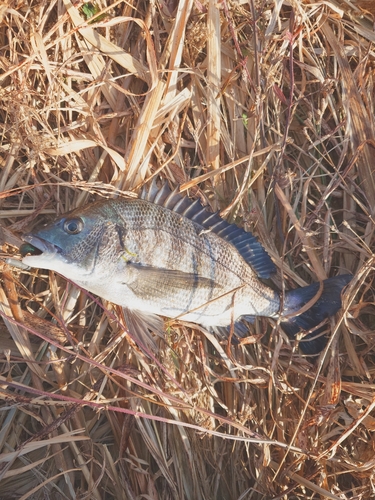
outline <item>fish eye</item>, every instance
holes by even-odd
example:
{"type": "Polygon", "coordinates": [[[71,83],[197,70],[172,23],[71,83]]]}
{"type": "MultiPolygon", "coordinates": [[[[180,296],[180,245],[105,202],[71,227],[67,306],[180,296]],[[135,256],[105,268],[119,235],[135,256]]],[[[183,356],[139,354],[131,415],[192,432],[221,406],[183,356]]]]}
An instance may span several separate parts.
{"type": "Polygon", "coordinates": [[[72,235],[77,234],[81,232],[84,226],[84,222],[79,218],[75,218],[73,219],[67,219],[64,223],[63,227],[65,232],[72,235]]]}

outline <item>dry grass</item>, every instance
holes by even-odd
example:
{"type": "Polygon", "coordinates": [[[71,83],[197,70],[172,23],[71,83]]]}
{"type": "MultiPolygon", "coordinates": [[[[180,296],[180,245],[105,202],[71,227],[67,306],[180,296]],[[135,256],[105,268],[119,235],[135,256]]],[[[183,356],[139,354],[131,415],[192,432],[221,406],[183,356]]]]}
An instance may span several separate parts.
{"type": "Polygon", "coordinates": [[[110,1],[97,0],[99,17],[88,22],[80,4],[72,5],[69,0],[4,0],[0,6],[0,157],[1,221],[3,258],[17,253],[20,234],[46,218],[84,204],[97,197],[138,190],[156,172],[194,196],[204,197],[228,218],[255,232],[278,264],[277,284],[289,288],[342,272],[352,272],[355,277],[345,296],[343,312],[332,323],[332,342],[319,360],[304,359],[267,320],[261,319],[254,325],[252,345],[230,346],[187,325],[172,324],[151,362],[126,336],[120,309],[93,299],[57,275],[42,271],[25,272],[4,264],[1,287],[0,362],[0,499],[9,499],[253,499],[369,499],[375,497],[375,392],[373,256],[375,218],[374,131],[375,10],[371,1],[349,0],[252,0],[110,1]]]}

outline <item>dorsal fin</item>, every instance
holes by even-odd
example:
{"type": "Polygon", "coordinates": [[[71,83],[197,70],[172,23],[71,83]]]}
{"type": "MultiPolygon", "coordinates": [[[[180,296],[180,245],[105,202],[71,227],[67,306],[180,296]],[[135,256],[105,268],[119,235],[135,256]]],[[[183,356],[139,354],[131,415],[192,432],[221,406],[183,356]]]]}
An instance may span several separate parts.
{"type": "Polygon", "coordinates": [[[165,182],[159,189],[154,177],[149,189],[143,188],[140,198],[164,207],[176,212],[198,224],[204,228],[211,231],[232,244],[260,278],[269,278],[271,274],[275,272],[276,268],[269,255],[251,232],[247,232],[235,225],[229,223],[220,217],[219,213],[212,213],[197,200],[193,201],[179,193],[177,187],[173,192],[165,182]]]}

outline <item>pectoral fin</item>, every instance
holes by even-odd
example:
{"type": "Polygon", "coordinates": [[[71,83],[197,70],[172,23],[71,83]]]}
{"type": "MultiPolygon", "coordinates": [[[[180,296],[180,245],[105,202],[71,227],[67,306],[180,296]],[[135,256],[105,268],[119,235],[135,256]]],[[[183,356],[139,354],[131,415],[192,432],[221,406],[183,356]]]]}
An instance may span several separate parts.
{"type": "Polygon", "coordinates": [[[129,262],[127,265],[131,268],[131,280],[125,284],[139,297],[149,296],[166,295],[173,294],[177,291],[182,290],[207,289],[212,289],[218,286],[214,281],[208,278],[202,277],[194,273],[187,273],[177,270],[172,270],[143,265],[129,262]]]}

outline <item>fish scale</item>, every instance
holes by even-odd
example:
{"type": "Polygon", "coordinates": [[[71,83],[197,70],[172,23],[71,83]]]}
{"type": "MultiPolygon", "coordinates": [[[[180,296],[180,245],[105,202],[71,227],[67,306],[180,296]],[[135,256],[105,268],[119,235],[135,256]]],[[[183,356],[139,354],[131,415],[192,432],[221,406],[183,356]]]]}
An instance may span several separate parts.
{"type": "MultiPolygon", "coordinates": [[[[279,318],[283,328],[292,339],[302,329],[313,329],[327,317],[335,313],[341,306],[341,290],[351,279],[351,275],[341,275],[324,281],[320,297],[319,283],[287,292],[281,301],[280,294],[263,283],[261,278],[268,278],[276,269],[268,254],[252,234],[224,220],[216,213],[212,213],[197,200],[193,201],[164,185],[160,189],[154,181],[148,189],[144,189],[139,199],[119,199],[102,200],[64,215],[51,224],[24,236],[23,261],[26,265],[54,270],[86,289],[126,309],[129,321],[140,338],[154,324],[153,314],[197,323],[207,328],[228,330],[232,323],[238,335],[243,335],[242,319],[257,316],[279,318]],[[316,296],[317,300],[309,310],[300,314],[299,310],[316,296]],[[281,302],[284,308],[280,311],[281,302]]],[[[318,352],[324,344],[324,337],[315,338],[317,332],[310,332],[305,343],[301,342],[302,349],[308,353],[318,352]]]]}
{"type": "MultiPolygon", "coordinates": [[[[232,314],[231,305],[234,301],[235,318],[244,314],[272,316],[279,310],[279,297],[257,279],[254,272],[237,252],[233,252],[233,246],[213,233],[202,230],[202,226],[168,209],[140,200],[129,202],[117,200],[111,206],[121,220],[126,221],[127,229],[124,245],[133,256],[132,262],[148,268],[143,279],[139,276],[144,270],[137,268],[137,283],[128,285],[133,291],[137,290],[138,297],[143,296],[147,288],[154,287],[152,297],[155,303],[151,306],[148,302],[144,304],[145,311],[158,312],[169,317],[177,316],[188,321],[199,322],[205,326],[224,326],[230,323],[232,314]],[[167,272],[151,273],[150,268],[181,271],[187,276],[191,275],[196,276],[196,287],[190,285],[193,280],[187,281],[186,286],[177,287],[175,279],[169,280],[167,272]],[[200,309],[190,314],[182,313],[200,307],[200,309]],[[251,305],[249,307],[249,293],[253,294],[251,305]],[[229,293],[234,290],[235,297],[229,293]],[[155,252],[155,248],[164,250],[155,252]]],[[[114,296],[107,299],[114,301],[114,296]]]]}

